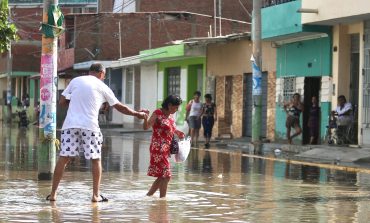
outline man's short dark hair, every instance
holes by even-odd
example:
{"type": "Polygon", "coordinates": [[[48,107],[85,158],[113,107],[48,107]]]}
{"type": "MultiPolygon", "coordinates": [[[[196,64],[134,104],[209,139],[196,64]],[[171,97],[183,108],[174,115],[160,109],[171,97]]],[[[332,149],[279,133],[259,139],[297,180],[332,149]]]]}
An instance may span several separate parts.
{"type": "Polygon", "coordinates": [[[102,71],[105,72],[105,67],[100,63],[93,63],[90,67],[89,71],[91,72],[95,72],[98,73],[102,71]]]}
{"type": "Polygon", "coordinates": [[[339,97],[338,95],[338,100],[341,99],[343,99],[346,103],[346,97],[344,95],[340,95],[339,97]]]}

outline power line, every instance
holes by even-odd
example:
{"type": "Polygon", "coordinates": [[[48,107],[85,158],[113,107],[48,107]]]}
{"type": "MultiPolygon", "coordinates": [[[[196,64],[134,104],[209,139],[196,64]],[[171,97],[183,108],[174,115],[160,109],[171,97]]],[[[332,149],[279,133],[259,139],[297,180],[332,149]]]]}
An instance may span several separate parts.
{"type": "Polygon", "coordinates": [[[122,0],[123,2],[121,5],[114,8],[113,7],[113,12],[117,11],[115,10],[120,11],[122,12],[123,10],[124,9],[131,5],[132,3],[136,2],[136,0],[132,0],[126,2],[126,4],[124,0],[122,0]],[[120,9],[118,10],[116,9],[120,9]]]}
{"type": "Polygon", "coordinates": [[[250,12],[249,12],[241,1],[242,0],[238,0],[240,4],[244,10],[249,16],[250,17],[252,18],[252,16],[250,12]]]}

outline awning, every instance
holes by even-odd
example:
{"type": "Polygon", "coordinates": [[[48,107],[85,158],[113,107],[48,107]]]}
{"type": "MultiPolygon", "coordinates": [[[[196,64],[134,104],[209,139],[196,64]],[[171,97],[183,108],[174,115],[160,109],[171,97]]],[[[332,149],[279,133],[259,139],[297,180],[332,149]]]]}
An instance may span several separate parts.
{"type": "Polygon", "coordinates": [[[136,55],[136,56],[121,58],[117,60],[105,61],[101,61],[95,60],[78,63],[77,63],[73,65],[73,69],[78,70],[88,70],[93,63],[100,63],[107,68],[117,68],[135,65],[140,64],[140,55],[136,55]]]}
{"type": "MultiPolygon", "coordinates": [[[[13,71],[10,76],[12,77],[10,78],[21,77],[30,77],[35,75],[39,75],[39,73],[37,72],[31,72],[17,71],[13,71]]],[[[0,74],[0,79],[3,78],[7,78],[8,74],[7,76],[7,73],[2,73],[4,74],[0,74]]]]}

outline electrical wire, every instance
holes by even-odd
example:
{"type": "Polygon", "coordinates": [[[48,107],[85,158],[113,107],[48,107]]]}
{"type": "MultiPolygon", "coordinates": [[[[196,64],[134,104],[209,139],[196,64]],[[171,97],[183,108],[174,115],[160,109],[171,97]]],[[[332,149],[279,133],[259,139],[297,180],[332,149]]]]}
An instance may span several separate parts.
{"type": "Polygon", "coordinates": [[[250,12],[249,12],[241,1],[242,0],[238,0],[240,4],[244,10],[249,16],[250,17],[252,18],[252,16],[250,12]]]}

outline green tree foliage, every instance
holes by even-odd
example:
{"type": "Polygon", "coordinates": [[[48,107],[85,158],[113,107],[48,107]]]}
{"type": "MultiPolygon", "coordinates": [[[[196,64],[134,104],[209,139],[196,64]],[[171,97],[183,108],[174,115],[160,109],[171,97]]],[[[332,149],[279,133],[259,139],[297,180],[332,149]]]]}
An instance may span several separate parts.
{"type": "Polygon", "coordinates": [[[16,35],[17,30],[15,25],[10,23],[8,20],[9,13],[8,4],[8,0],[0,0],[0,53],[7,51],[9,49],[11,42],[17,40],[18,38],[17,33],[16,35]]]}

